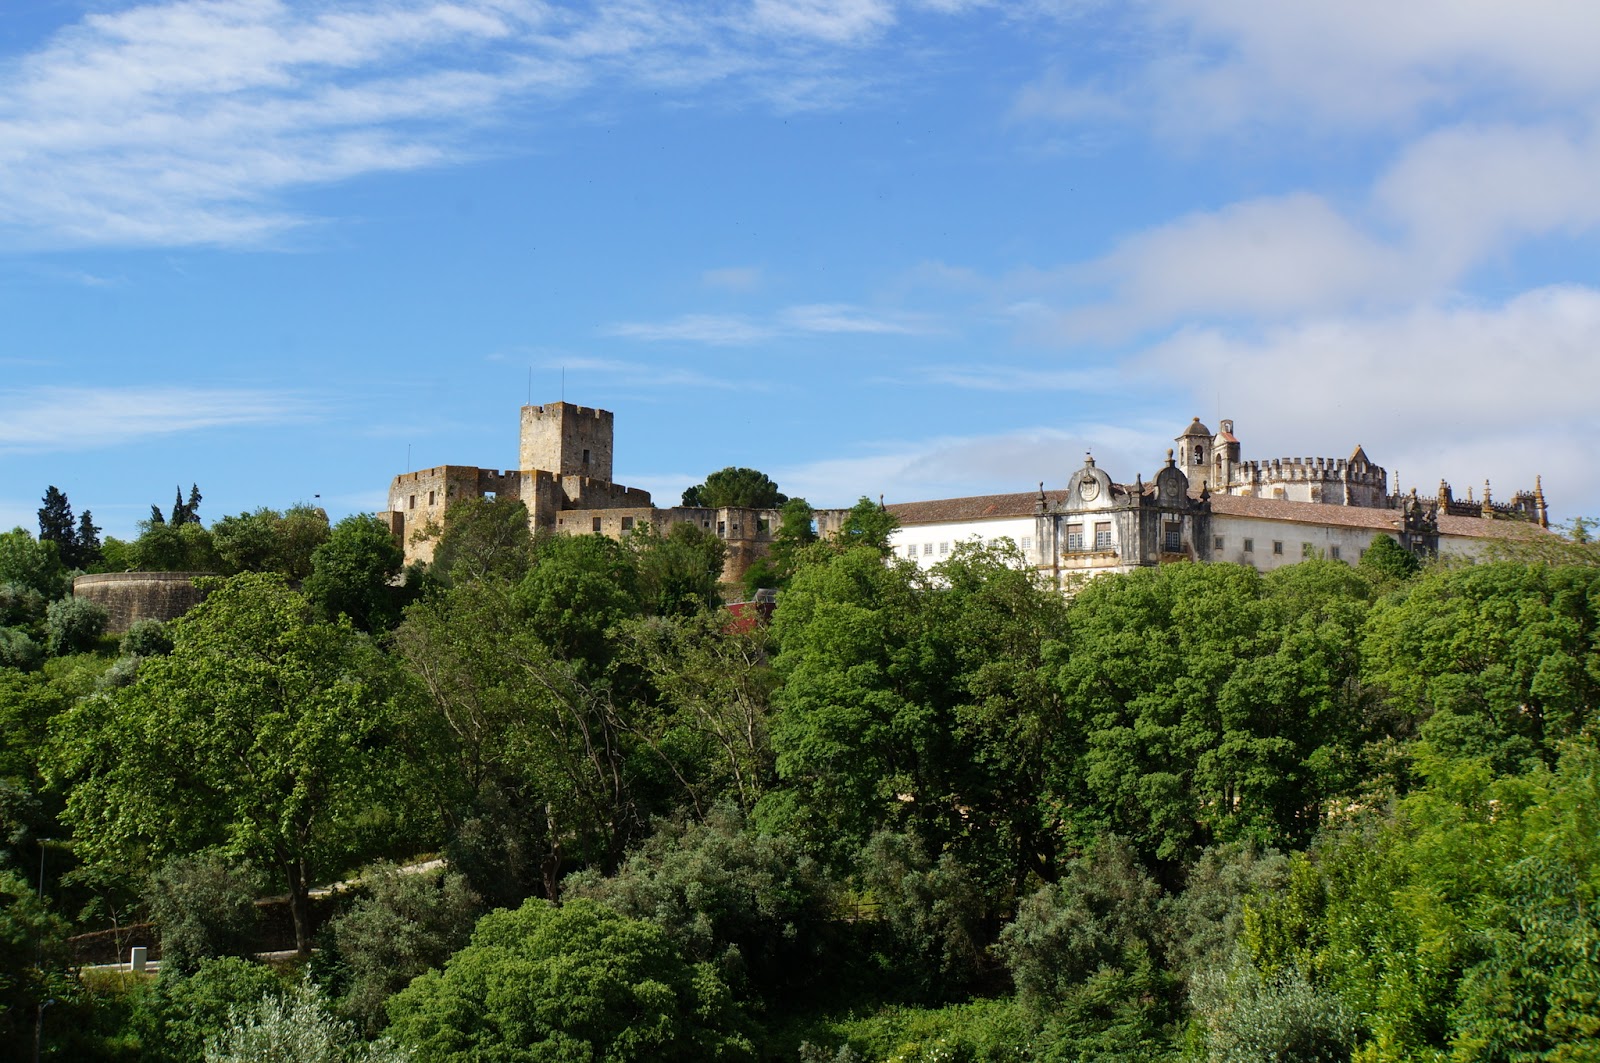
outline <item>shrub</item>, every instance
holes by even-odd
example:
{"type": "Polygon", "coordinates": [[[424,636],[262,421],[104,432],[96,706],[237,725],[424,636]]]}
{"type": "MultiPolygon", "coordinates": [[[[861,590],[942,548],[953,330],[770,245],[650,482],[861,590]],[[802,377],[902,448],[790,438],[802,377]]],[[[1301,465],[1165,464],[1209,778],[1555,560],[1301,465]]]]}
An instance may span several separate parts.
{"type": "Polygon", "coordinates": [[[341,1010],[372,1035],[387,1025],[386,1001],[426,969],[443,966],[449,956],[468,942],[481,901],[458,872],[407,873],[387,862],[368,870],[362,880],[367,893],[330,925],[347,988],[340,1001],[341,1010]]]}
{"type": "Polygon", "coordinates": [[[141,619],[131,624],[121,640],[119,650],[122,655],[143,657],[156,656],[163,656],[171,652],[174,644],[166,624],[156,619],[141,619]]]}
{"type": "Polygon", "coordinates": [[[30,670],[38,666],[43,656],[43,650],[27,632],[19,628],[0,628],[0,667],[22,670],[30,670]]]}
{"type": "Polygon", "coordinates": [[[263,964],[235,957],[202,960],[189,974],[163,964],[163,971],[155,983],[153,993],[140,1001],[131,1024],[139,1037],[142,1058],[183,1063],[201,1060],[206,1042],[225,1026],[232,1010],[242,1006],[253,1006],[264,998],[280,996],[285,988],[276,974],[263,964]]]}
{"type": "Polygon", "coordinates": [[[104,631],[109,619],[108,612],[99,604],[86,599],[67,597],[51,603],[46,611],[47,649],[52,656],[91,650],[104,631]]]}
{"type": "Polygon", "coordinates": [[[205,1063],[407,1063],[413,1056],[384,1039],[370,1045],[359,1036],[353,1024],[330,1015],[321,993],[307,980],[285,995],[266,995],[252,1005],[231,1009],[227,1024],[205,1045],[205,1063]]]}
{"type": "Polygon", "coordinates": [[[507,1063],[568,1059],[602,1059],[616,1063],[747,1059],[751,1055],[749,1041],[735,1032],[740,1018],[723,983],[709,965],[687,963],[665,931],[652,924],[629,919],[591,901],[577,899],[559,908],[534,898],[517,910],[492,912],[478,921],[470,944],[451,958],[444,970],[426,972],[388,1002],[395,1036],[427,1059],[445,1062],[484,1059],[507,1063]]]}
{"type": "Polygon", "coordinates": [[[1212,1063],[1271,1063],[1288,1059],[1299,1063],[1338,1063],[1350,1059],[1359,1030],[1355,1019],[1333,994],[1315,987],[1298,967],[1290,967],[1271,979],[1264,979],[1247,963],[1241,962],[1228,971],[1198,973],[1192,998],[1195,1012],[1203,1018],[1206,1034],[1206,1058],[1212,1063]]]}
{"type": "Polygon", "coordinates": [[[169,858],[150,877],[143,897],[154,921],[160,926],[163,969],[184,972],[195,970],[201,960],[244,950],[256,921],[255,895],[260,884],[256,873],[246,865],[231,864],[215,852],[169,858]]]}

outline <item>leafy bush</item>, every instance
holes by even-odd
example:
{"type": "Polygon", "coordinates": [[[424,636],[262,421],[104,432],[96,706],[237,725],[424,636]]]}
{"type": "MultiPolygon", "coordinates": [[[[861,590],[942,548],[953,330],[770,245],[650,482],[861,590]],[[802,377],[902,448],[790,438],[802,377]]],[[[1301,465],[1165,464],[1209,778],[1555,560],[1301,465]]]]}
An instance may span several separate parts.
{"type": "Polygon", "coordinates": [[[224,1027],[231,1011],[242,1006],[252,1006],[265,998],[280,996],[285,988],[278,976],[266,965],[235,957],[202,960],[189,974],[163,964],[162,972],[154,985],[154,991],[140,1001],[130,1023],[139,1038],[142,1058],[177,1063],[199,1063],[206,1043],[224,1027]]]}
{"type": "Polygon", "coordinates": [[[661,822],[655,834],[609,879],[587,870],[566,879],[566,896],[592,898],[629,917],[651,920],[668,932],[694,961],[719,961],[732,982],[747,976],[761,993],[803,984],[815,973],[831,921],[834,886],[818,863],[800,852],[793,838],[754,833],[736,810],[715,810],[703,825],[680,821],[661,822]]]}
{"type": "Polygon", "coordinates": [[[408,1063],[413,1055],[386,1040],[368,1044],[359,1036],[353,1024],[331,1015],[320,992],[307,980],[285,995],[266,995],[250,1006],[231,1009],[227,1023],[206,1045],[204,1063],[408,1063]]]}
{"type": "Polygon", "coordinates": [[[616,1063],[747,1059],[750,1042],[736,1032],[740,1020],[726,988],[709,964],[687,964],[666,932],[650,923],[629,919],[591,901],[577,899],[559,908],[534,898],[517,910],[493,912],[479,920],[470,945],[456,954],[442,971],[428,971],[389,1001],[394,1035],[426,1059],[444,1062],[486,1059],[507,1063],[573,1059],[602,1059],[616,1063]]]}
{"type": "Polygon", "coordinates": [[[345,983],[339,1008],[371,1034],[387,1025],[386,1001],[426,969],[442,966],[451,954],[467,943],[481,902],[458,871],[406,873],[392,864],[380,864],[368,870],[362,879],[366,893],[330,925],[345,983]]]}
{"type": "Polygon", "coordinates": [[[1245,962],[1227,970],[1198,973],[1192,1000],[1205,1028],[1205,1056],[1210,1063],[1274,1063],[1283,1059],[1302,1063],[1341,1063],[1349,1059],[1359,1031],[1355,1018],[1334,994],[1315,987],[1298,967],[1289,968],[1266,980],[1245,962]]]}
{"type": "Polygon", "coordinates": [[[161,621],[147,618],[136,621],[129,626],[120,643],[119,652],[125,656],[136,656],[140,657],[163,656],[171,652],[174,644],[166,624],[161,621]]]}
{"type": "Polygon", "coordinates": [[[30,670],[38,666],[43,657],[43,650],[27,632],[20,628],[0,628],[0,667],[22,670],[30,670]]]}
{"type": "Polygon", "coordinates": [[[51,603],[46,612],[47,648],[51,655],[60,655],[92,649],[110,620],[107,611],[97,603],[84,599],[68,597],[51,603]]]}
{"type": "Polygon", "coordinates": [[[933,862],[916,835],[881,832],[871,838],[862,853],[858,867],[860,878],[889,934],[887,964],[906,985],[937,995],[963,987],[977,978],[982,951],[977,918],[982,906],[975,883],[962,865],[948,852],[933,862]]]}
{"type": "Polygon", "coordinates": [[[257,917],[254,903],[260,880],[250,867],[228,863],[220,854],[210,852],[167,859],[151,876],[143,895],[152,918],[161,928],[162,969],[183,972],[193,971],[201,960],[244,950],[257,917]]]}
{"type": "Polygon", "coordinates": [[[18,582],[0,582],[0,626],[25,626],[34,624],[43,618],[47,605],[47,600],[38,590],[18,582]]]}

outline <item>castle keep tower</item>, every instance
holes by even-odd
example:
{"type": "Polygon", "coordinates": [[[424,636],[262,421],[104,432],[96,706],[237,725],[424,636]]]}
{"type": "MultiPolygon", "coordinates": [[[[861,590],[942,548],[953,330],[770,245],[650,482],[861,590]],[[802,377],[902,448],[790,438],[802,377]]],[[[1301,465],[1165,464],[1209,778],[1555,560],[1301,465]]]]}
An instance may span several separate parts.
{"type": "Polygon", "coordinates": [[[579,476],[610,483],[613,475],[613,415],[611,411],[559,402],[521,407],[520,448],[520,470],[546,470],[560,477],[579,476]]]}

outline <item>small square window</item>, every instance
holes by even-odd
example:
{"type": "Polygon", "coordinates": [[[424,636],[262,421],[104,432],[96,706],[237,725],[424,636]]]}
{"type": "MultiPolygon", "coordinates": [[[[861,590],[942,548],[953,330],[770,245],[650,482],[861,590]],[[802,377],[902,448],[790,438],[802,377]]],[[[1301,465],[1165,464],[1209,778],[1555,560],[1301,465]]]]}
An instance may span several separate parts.
{"type": "Polygon", "coordinates": [[[1328,555],[1331,560],[1341,560],[1340,547],[1337,545],[1331,545],[1328,549],[1328,555]]]}
{"type": "Polygon", "coordinates": [[[624,532],[633,530],[634,526],[634,518],[630,516],[625,516],[621,518],[621,528],[624,532]]]}
{"type": "Polygon", "coordinates": [[[1221,553],[1225,548],[1225,541],[1223,536],[1216,536],[1214,539],[1214,551],[1221,553]]]}
{"type": "Polygon", "coordinates": [[[602,518],[598,517],[594,517],[592,520],[592,531],[599,534],[602,530],[602,518]]]}
{"type": "Polygon", "coordinates": [[[1282,541],[1274,541],[1273,544],[1272,551],[1274,555],[1282,555],[1284,552],[1284,545],[1282,541]]]}
{"type": "Polygon", "coordinates": [[[927,556],[932,556],[934,548],[934,543],[926,543],[922,545],[922,553],[927,556]]]}
{"type": "Polygon", "coordinates": [[[1314,551],[1313,544],[1307,542],[1303,542],[1301,552],[1302,558],[1312,558],[1314,555],[1314,551]]]}
{"type": "Polygon", "coordinates": [[[1247,553],[1253,553],[1253,538],[1245,538],[1243,541],[1243,551],[1247,553]]]}
{"type": "Polygon", "coordinates": [[[914,559],[917,555],[917,548],[916,544],[908,544],[905,549],[905,557],[914,559]]]}
{"type": "Polygon", "coordinates": [[[1024,551],[1031,550],[1032,546],[1032,538],[1025,536],[1020,539],[1019,547],[1024,551]]]}
{"type": "Polygon", "coordinates": [[[949,542],[940,542],[938,551],[941,556],[949,554],[949,542]]]}

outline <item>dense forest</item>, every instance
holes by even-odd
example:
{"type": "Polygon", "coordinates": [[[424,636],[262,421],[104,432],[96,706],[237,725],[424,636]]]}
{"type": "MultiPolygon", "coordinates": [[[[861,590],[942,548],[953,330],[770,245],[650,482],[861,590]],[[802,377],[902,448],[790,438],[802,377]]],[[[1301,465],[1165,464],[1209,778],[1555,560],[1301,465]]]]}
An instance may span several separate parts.
{"type": "Polygon", "coordinates": [[[1175,564],[1093,579],[1067,600],[1037,583],[1008,545],[965,545],[929,571],[889,556],[893,518],[863,499],[836,538],[815,542],[804,500],[787,500],[774,554],[751,578],[781,591],[770,620],[722,609],[722,542],[689,526],[629,536],[531,538],[520,502],[475,500],[453,509],[431,565],[409,569],[381,522],[302,507],[200,521],[198,489],[153,512],[137,541],[106,540],[51,487],[37,537],[22,528],[0,537],[0,1052],[77,1060],[397,1060],[1200,1061],[1600,1061],[1600,775],[1600,551],[1583,532],[1477,564],[1423,564],[1381,536],[1356,566],[1316,559],[1266,575],[1234,565],[1175,564]],[[68,592],[73,569],[213,571],[205,601],[179,620],[106,636],[106,614],[68,592]],[[160,976],[94,968],[82,958],[84,934],[120,942],[151,923],[160,976]]]}

